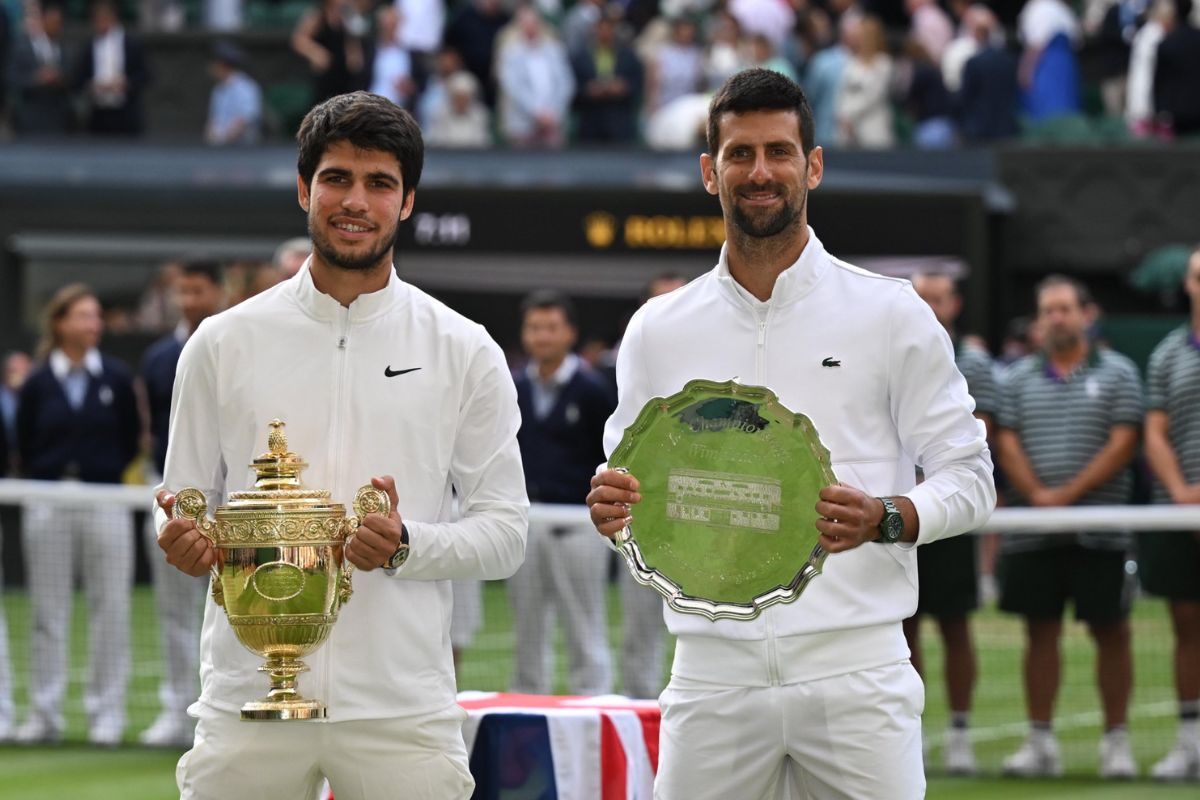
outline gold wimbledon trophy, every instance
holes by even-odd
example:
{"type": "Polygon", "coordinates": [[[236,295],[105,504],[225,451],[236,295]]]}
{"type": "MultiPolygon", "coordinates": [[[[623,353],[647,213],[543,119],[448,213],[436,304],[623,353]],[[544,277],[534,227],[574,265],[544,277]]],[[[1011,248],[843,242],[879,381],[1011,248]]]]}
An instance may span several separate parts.
{"type": "Polygon", "coordinates": [[[295,720],[325,718],[327,709],[319,700],[302,697],[296,689],[296,676],[309,668],[300,660],[326,641],[341,606],[351,596],[351,564],[344,557],[345,543],[367,513],[390,514],[388,495],[369,485],[359,488],[353,503],[354,516],[346,519],[344,505],[330,502],[330,491],[304,488],[299,473],[309,465],[289,450],[280,419],[270,422],[269,450],[251,464],[258,476],[253,489],[231,493],[228,504],[217,509],[214,522],[206,517],[207,501],[200,489],[186,488],[176,494],[173,516],[194,520],[198,530],[217,546],[212,585],[213,600],[224,608],[237,639],[249,650],[267,659],[259,670],[270,675],[271,688],[265,699],[248,703],[241,708],[242,720],[295,720]]]}

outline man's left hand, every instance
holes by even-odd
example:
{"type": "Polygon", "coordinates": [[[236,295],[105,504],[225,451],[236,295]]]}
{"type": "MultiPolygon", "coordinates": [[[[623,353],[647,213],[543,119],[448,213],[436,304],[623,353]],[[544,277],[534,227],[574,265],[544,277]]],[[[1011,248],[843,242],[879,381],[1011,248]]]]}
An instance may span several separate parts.
{"type": "Polygon", "coordinates": [[[394,479],[390,474],[385,476],[372,478],[372,486],[387,493],[391,504],[390,513],[386,516],[376,513],[367,514],[360,522],[360,526],[347,543],[345,549],[345,556],[358,570],[371,571],[384,565],[396,551],[402,540],[402,520],[398,512],[398,497],[394,479]]]}
{"type": "Polygon", "coordinates": [[[856,488],[842,484],[834,484],[821,489],[820,499],[815,508],[820,517],[815,524],[820,533],[820,545],[826,552],[833,553],[846,551],[878,538],[880,534],[879,526],[882,520],[884,510],[882,502],[856,488]]]}

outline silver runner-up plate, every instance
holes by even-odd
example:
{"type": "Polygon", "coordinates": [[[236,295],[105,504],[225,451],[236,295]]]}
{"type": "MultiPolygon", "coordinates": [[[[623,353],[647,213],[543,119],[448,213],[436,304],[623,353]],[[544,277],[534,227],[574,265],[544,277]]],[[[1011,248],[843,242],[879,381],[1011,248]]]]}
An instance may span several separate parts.
{"type": "Polygon", "coordinates": [[[770,389],[729,382],[693,380],[672,397],[651,399],[628,428],[608,464],[636,476],[642,501],[632,509],[633,522],[616,536],[616,543],[636,580],[659,591],[674,610],[716,619],[751,620],[772,604],[794,601],[820,572],[827,553],[820,547],[816,507],[821,489],[836,482],[828,453],[809,418],[786,409],[770,389]]]}

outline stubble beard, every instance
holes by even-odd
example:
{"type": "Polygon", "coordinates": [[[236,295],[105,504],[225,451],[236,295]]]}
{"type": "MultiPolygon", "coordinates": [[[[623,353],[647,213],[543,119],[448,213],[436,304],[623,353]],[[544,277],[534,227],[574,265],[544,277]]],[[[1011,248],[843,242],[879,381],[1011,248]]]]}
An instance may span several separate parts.
{"type": "Polygon", "coordinates": [[[739,231],[749,238],[758,239],[769,239],[775,237],[793,227],[803,216],[807,199],[807,190],[802,187],[798,205],[794,205],[786,199],[777,211],[766,216],[755,216],[745,211],[739,203],[737,195],[733,194],[730,204],[730,217],[739,231]]]}
{"type": "Polygon", "coordinates": [[[375,268],[382,262],[390,260],[389,256],[393,252],[398,236],[399,223],[395,225],[390,232],[382,237],[378,246],[360,255],[354,255],[338,250],[326,236],[318,230],[310,215],[307,225],[309,234],[315,253],[321,257],[322,261],[330,266],[348,271],[365,272],[375,268]]]}

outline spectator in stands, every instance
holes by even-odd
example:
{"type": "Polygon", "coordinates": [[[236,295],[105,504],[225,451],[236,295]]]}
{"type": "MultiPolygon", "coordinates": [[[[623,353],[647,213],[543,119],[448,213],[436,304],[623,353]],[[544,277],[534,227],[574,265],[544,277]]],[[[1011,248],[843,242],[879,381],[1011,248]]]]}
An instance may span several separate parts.
{"type": "Polygon", "coordinates": [[[414,79],[418,87],[422,87],[431,68],[433,60],[442,43],[446,17],[445,0],[392,0],[401,22],[397,30],[397,43],[408,52],[412,60],[414,79]]]}
{"type": "Polygon", "coordinates": [[[838,42],[814,54],[807,64],[804,85],[813,111],[815,142],[823,146],[833,145],[838,137],[836,105],[849,54],[858,48],[862,16],[856,9],[848,9],[838,20],[838,42]]]}
{"type": "MultiPolygon", "coordinates": [[[[198,698],[199,640],[207,578],[195,578],[173,568],[160,558],[150,558],[158,620],[160,654],[163,671],[158,690],[161,709],[153,724],[139,735],[139,742],[150,746],[187,748],[192,742],[194,722],[187,716],[187,708],[198,698]]],[[[163,472],[166,454],[171,401],[177,363],[185,342],[201,322],[224,308],[224,291],[220,266],[212,260],[183,261],[181,275],[176,285],[182,318],[176,329],[153,344],[142,359],[141,376],[148,408],[152,454],[157,484],[163,472]]],[[[157,530],[152,517],[145,529],[148,552],[157,553],[157,530]]]]}
{"type": "Polygon", "coordinates": [[[1134,36],[1131,44],[1125,115],[1131,133],[1139,137],[1145,137],[1155,133],[1162,133],[1155,119],[1154,79],[1159,45],[1173,23],[1175,12],[1174,0],[1152,0],[1147,21],[1138,30],[1134,36]]]}
{"type": "Polygon", "coordinates": [[[203,15],[204,27],[211,31],[219,31],[232,32],[241,30],[243,26],[243,0],[203,0],[203,15]]]}
{"type": "Polygon", "coordinates": [[[121,25],[115,0],[95,0],[91,8],[92,36],[82,51],[74,75],[74,88],[85,90],[89,110],[87,128],[92,134],[133,136],[141,134],[145,128],[142,95],[150,76],[144,47],[138,39],[128,34],[121,25]]]}
{"type": "Polygon", "coordinates": [[[757,33],[750,36],[750,66],[771,70],[779,73],[794,81],[799,80],[795,68],[788,60],[776,52],[775,46],[771,38],[761,33],[757,33]]]}
{"type": "Polygon", "coordinates": [[[531,5],[522,5],[513,17],[517,33],[502,46],[498,54],[498,72],[502,133],[507,143],[520,147],[562,147],[566,140],[567,111],[574,94],[575,84],[565,49],[531,5]]]}
{"type": "Polygon", "coordinates": [[[861,20],[859,35],[845,67],[835,103],[835,114],[837,121],[837,142],[838,146],[880,149],[891,147],[894,143],[893,115],[889,93],[893,77],[892,60],[886,49],[883,25],[878,17],[866,16],[861,20]]]}
{"type": "MultiPolygon", "coordinates": [[[[744,35],[749,37],[759,33],[768,36],[777,50],[782,49],[788,36],[795,27],[796,17],[795,10],[791,3],[774,0],[729,0],[727,7],[729,11],[737,20],[744,35]]],[[[707,7],[711,3],[703,3],[707,7]]]]}
{"type": "MultiPolygon", "coordinates": [[[[605,13],[606,0],[577,0],[563,18],[559,26],[564,45],[569,53],[573,55],[588,48],[592,43],[596,24],[603,18],[610,15],[605,13]]],[[[614,11],[619,14],[622,6],[614,3],[614,11]]]]}
{"type": "Polygon", "coordinates": [[[371,82],[370,68],[372,63],[366,38],[367,26],[361,15],[347,0],[318,0],[317,4],[299,19],[291,37],[291,48],[308,62],[313,76],[313,102],[318,103],[336,95],[368,88],[371,82]]]}
{"type": "Polygon", "coordinates": [[[412,109],[416,88],[411,55],[399,42],[399,29],[403,24],[394,5],[382,5],[375,11],[376,37],[372,75],[371,93],[380,95],[405,108],[412,109]]]}
{"type": "MultiPolygon", "coordinates": [[[[89,620],[89,642],[84,700],[91,743],[112,747],[120,742],[126,723],[125,701],[130,659],[130,599],[135,555],[131,512],[119,506],[92,505],[75,507],[30,504],[25,509],[23,539],[33,620],[30,667],[30,710],[16,737],[21,743],[54,742],[62,738],[64,723],[62,708],[68,681],[67,655],[76,564],[80,569],[89,620]]],[[[47,306],[43,339],[38,352],[39,363],[21,389],[17,420],[17,445],[23,476],[37,480],[117,484],[138,452],[141,424],[130,371],[125,365],[97,350],[103,328],[100,303],[87,286],[72,284],[59,289],[47,306]]]]}
{"type": "Polygon", "coordinates": [[[941,61],[946,49],[954,37],[954,27],[950,16],[938,5],[937,0],[905,0],[905,8],[911,20],[911,25],[909,35],[920,44],[933,62],[940,65],[941,61]]]}
{"type": "MultiPolygon", "coordinates": [[[[1141,382],[1136,365],[1122,354],[1094,347],[1087,339],[1089,292],[1080,282],[1052,274],[1037,285],[1037,318],[1044,340],[1044,351],[1021,359],[1008,370],[1002,386],[996,433],[1000,465],[1022,503],[1036,507],[1124,504],[1131,500],[1132,480],[1130,466],[1136,448],[1143,411],[1141,382]]],[[[1000,609],[1023,616],[1027,634],[1024,679],[1030,731],[1023,746],[1003,762],[1006,775],[1045,776],[1061,774],[1060,750],[1052,729],[1054,706],[1062,674],[1060,646],[1063,610],[1070,599],[1076,618],[1085,623],[1096,645],[1096,666],[1105,732],[1100,745],[1100,776],[1107,778],[1131,778],[1137,772],[1126,726],[1132,683],[1132,653],[1125,565],[1130,541],[1128,534],[1079,531],[1074,534],[1011,534],[1002,541],[1000,609]]]]}
{"type": "Polygon", "coordinates": [[[260,86],[245,72],[246,60],[242,50],[230,42],[219,42],[215,45],[211,65],[211,73],[215,83],[210,99],[208,118],[205,131],[205,141],[213,145],[245,145],[257,143],[261,136],[262,99],[260,86]]]}
{"type": "MultiPolygon", "coordinates": [[[[655,590],[637,582],[623,561],[619,566],[618,581],[622,613],[621,653],[622,692],[630,698],[655,699],[662,692],[667,629],[663,616],[662,596],[655,590]]],[[[652,298],[664,295],[687,284],[687,279],[678,273],[665,272],[657,275],[648,283],[642,298],[643,305],[652,298]]],[[[619,341],[606,357],[602,368],[607,376],[612,391],[616,391],[615,362],[620,346],[619,341]]]]}
{"type": "Polygon", "coordinates": [[[6,7],[0,4],[0,130],[4,129],[8,120],[9,76],[10,63],[13,59],[13,51],[12,46],[15,39],[13,22],[6,7]]]}
{"type": "MultiPolygon", "coordinates": [[[[980,50],[980,44],[974,34],[977,15],[982,13],[994,16],[986,6],[976,3],[967,7],[962,15],[957,35],[947,46],[941,60],[941,66],[944,84],[951,93],[956,93],[961,89],[962,73],[966,62],[980,50]]],[[[1003,43],[1003,33],[1001,32],[1000,43],[1003,43]]]]}
{"type": "MultiPolygon", "coordinates": [[[[968,534],[936,542],[917,548],[919,583],[917,612],[903,623],[914,667],[924,675],[920,638],[921,616],[930,615],[936,620],[944,645],[943,670],[950,714],[950,726],[943,741],[943,767],[951,775],[972,775],[977,768],[968,728],[977,669],[976,656],[969,625],[969,614],[977,608],[979,589],[977,577],[977,538],[968,534]]],[[[962,309],[962,301],[952,278],[945,274],[917,274],[912,280],[913,288],[930,307],[949,335],[954,348],[956,366],[966,379],[968,391],[975,402],[975,416],[982,422],[990,440],[993,420],[999,399],[990,355],[959,337],[954,325],[962,309]]]]}
{"type": "Polygon", "coordinates": [[[273,255],[272,264],[281,274],[281,279],[285,280],[295,275],[300,269],[308,258],[312,250],[312,245],[309,237],[294,237],[283,242],[276,249],[273,255]]]}
{"type": "Polygon", "coordinates": [[[646,63],[646,76],[645,109],[648,114],[652,114],[678,98],[700,91],[704,84],[704,53],[697,41],[697,27],[693,21],[685,17],[678,17],[670,23],[670,39],[661,44],[646,63]]]}
{"type": "MultiPolygon", "coordinates": [[[[1200,366],[1200,246],[1191,255],[1183,285],[1192,305],[1189,323],[1173,331],[1157,346],[1149,360],[1145,452],[1155,478],[1153,494],[1156,503],[1200,504],[1200,366]]],[[[1200,781],[1200,533],[1193,531],[1152,532],[1139,537],[1139,576],[1146,591],[1168,599],[1175,638],[1174,674],[1179,718],[1176,743],[1169,753],[1152,767],[1151,774],[1155,779],[1200,781]]]]}
{"type": "Polygon", "coordinates": [[[1024,47],[1019,66],[1019,78],[1022,91],[1022,105],[1024,113],[1034,122],[1081,112],[1079,69],[1075,51],[1081,35],[1078,19],[1064,0],[1028,0],[1019,16],[1019,33],[1024,47]]]}
{"type": "MultiPolygon", "coordinates": [[[[604,460],[601,442],[604,423],[615,407],[615,399],[607,384],[572,352],[578,331],[573,302],[557,292],[541,291],[528,296],[522,304],[522,345],[529,358],[527,366],[514,374],[522,422],[518,436],[530,502],[576,505],[587,492],[595,466],[604,460]]],[[[611,662],[608,643],[606,601],[608,546],[593,534],[589,524],[547,524],[531,519],[523,564],[508,583],[516,636],[516,654],[512,691],[543,695],[553,691],[552,653],[553,629],[546,624],[557,616],[565,635],[569,665],[567,692],[580,695],[604,695],[612,690],[611,662]]]]}
{"type": "Polygon", "coordinates": [[[969,143],[984,143],[1017,136],[1019,129],[1017,115],[1019,96],[1017,58],[1003,43],[995,16],[987,8],[973,7],[970,20],[971,32],[978,46],[978,52],[968,60],[963,70],[962,85],[957,100],[959,127],[965,141],[969,143]]]}
{"type": "Polygon", "coordinates": [[[71,113],[62,42],[63,10],[59,4],[47,2],[38,9],[30,9],[24,32],[16,42],[13,59],[12,80],[15,90],[15,105],[12,125],[18,134],[65,134],[71,127],[71,113]]]}
{"type": "Polygon", "coordinates": [[[471,0],[471,2],[460,4],[446,31],[444,43],[457,51],[466,67],[478,80],[483,90],[483,98],[488,107],[494,109],[496,104],[496,77],[493,72],[497,34],[511,22],[511,16],[505,9],[501,0],[471,0]]]}
{"type": "Polygon", "coordinates": [[[713,91],[718,88],[730,77],[748,66],[749,60],[742,40],[740,27],[735,17],[723,10],[715,12],[712,20],[708,45],[704,60],[704,90],[713,91]]]}
{"type": "Polygon", "coordinates": [[[445,82],[445,92],[438,94],[444,101],[430,109],[431,119],[425,134],[426,142],[432,146],[455,148],[486,148],[492,145],[492,125],[490,111],[479,99],[479,84],[470,72],[461,71],[450,76],[445,82]]]}
{"type": "Polygon", "coordinates": [[[913,144],[922,149],[944,149],[952,147],[957,143],[957,132],[952,117],[952,101],[944,83],[941,69],[929,56],[921,43],[912,37],[906,41],[907,62],[904,71],[907,77],[907,86],[904,98],[905,108],[913,120],[913,144]]]}
{"type": "Polygon", "coordinates": [[[643,84],[642,66],[634,50],[618,38],[617,20],[605,15],[596,21],[590,42],[584,48],[571,54],[577,92],[575,103],[578,114],[577,139],[581,142],[631,143],[637,138],[638,102],[643,84]]]}
{"type": "Polygon", "coordinates": [[[447,93],[446,82],[451,76],[464,69],[463,61],[458,51],[453,47],[445,46],[438,53],[434,62],[434,68],[416,102],[416,116],[424,132],[432,123],[433,109],[445,107],[449,102],[447,93]]]}
{"type": "Polygon", "coordinates": [[[1191,22],[1192,0],[1175,0],[1175,10],[1170,29],[1159,44],[1154,75],[1154,105],[1158,122],[1174,136],[1200,133],[1200,29],[1191,22]]]}

